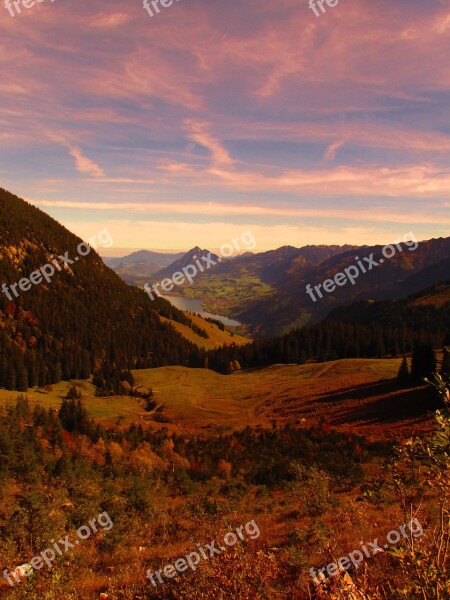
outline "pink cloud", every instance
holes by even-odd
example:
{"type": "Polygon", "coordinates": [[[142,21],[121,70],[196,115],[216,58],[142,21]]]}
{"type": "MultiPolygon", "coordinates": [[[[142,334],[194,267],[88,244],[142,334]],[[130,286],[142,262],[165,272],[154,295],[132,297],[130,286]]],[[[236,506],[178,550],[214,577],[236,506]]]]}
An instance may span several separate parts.
{"type": "MultiPolygon", "coordinates": [[[[156,213],[180,215],[185,214],[215,217],[253,217],[257,216],[272,217],[339,219],[377,223],[386,223],[386,215],[383,207],[376,208],[372,207],[369,212],[364,206],[358,209],[309,207],[267,206],[259,204],[242,206],[213,202],[207,202],[187,201],[183,203],[169,203],[151,201],[141,202],[97,202],[89,201],[88,205],[91,210],[108,211],[124,210],[131,214],[148,214],[152,215],[156,213]]],[[[389,223],[401,223],[406,222],[420,224],[450,224],[450,216],[434,216],[428,211],[407,210],[407,212],[389,212],[389,223]]],[[[85,210],[86,202],[70,200],[53,200],[26,198],[32,204],[46,208],[65,208],[85,210]]]]}
{"type": "Polygon", "coordinates": [[[6,152],[33,151],[37,157],[43,148],[54,157],[62,145],[74,160],[76,173],[52,182],[59,194],[76,179],[85,195],[92,185],[120,198],[124,185],[130,197],[145,198],[148,191],[184,193],[186,189],[224,194],[232,204],[238,193],[272,193],[275,203],[284,192],[302,199],[320,195],[354,199],[384,195],[394,198],[449,198],[450,171],[446,166],[450,143],[440,93],[447,93],[450,80],[448,57],[450,14],[444,5],[434,9],[383,0],[342,2],[318,20],[304,3],[293,0],[252,0],[238,5],[183,0],[151,20],[140,4],[99,0],[93,5],[84,0],[74,3],[61,2],[44,2],[19,18],[1,20],[0,138],[6,152]],[[314,167],[304,157],[314,147],[318,161],[314,167]],[[289,166],[284,166],[275,149],[289,153],[289,166]],[[338,165],[325,170],[323,162],[339,159],[338,165]]]}
{"type": "Polygon", "coordinates": [[[198,144],[207,148],[211,154],[213,164],[218,165],[230,165],[235,162],[228,152],[218,140],[210,133],[208,124],[204,122],[192,120],[187,120],[185,123],[189,138],[198,144]]]}
{"type": "Polygon", "coordinates": [[[76,147],[71,147],[69,150],[69,154],[75,159],[76,169],[81,173],[85,173],[95,177],[100,177],[104,175],[104,171],[95,163],[90,159],[84,155],[80,149],[76,147]]]}
{"type": "Polygon", "coordinates": [[[118,27],[122,26],[130,20],[130,16],[122,12],[117,13],[93,15],[91,25],[91,27],[102,29],[109,29],[118,27]]]}

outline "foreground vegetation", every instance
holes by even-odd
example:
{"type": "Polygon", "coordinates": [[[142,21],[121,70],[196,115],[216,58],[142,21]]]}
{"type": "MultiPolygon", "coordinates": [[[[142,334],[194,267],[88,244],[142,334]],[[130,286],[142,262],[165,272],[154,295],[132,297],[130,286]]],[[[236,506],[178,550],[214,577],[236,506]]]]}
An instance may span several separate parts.
{"type": "MultiPolygon", "coordinates": [[[[339,581],[333,581],[334,591],[315,589],[308,569],[324,566],[360,546],[360,541],[379,538],[415,516],[423,526],[424,536],[369,559],[351,575],[359,597],[380,600],[448,598],[450,581],[448,575],[449,513],[448,492],[450,416],[447,410],[436,413],[436,434],[427,439],[412,439],[394,448],[389,444],[370,444],[358,436],[336,432],[325,425],[302,429],[287,427],[255,430],[249,427],[226,435],[208,437],[176,435],[132,425],[124,430],[102,427],[90,419],[78,398],[65,400],[59,411],[30,405],[22,396],[0,418],[0,478],[3,498],[0,507],[0,563],[11,570],[50,546],[50,541],[70,534],[101,512],[106,510],[114,523],[113,529],[94,535],[47,567],[12,588],[2,581],[5,598],[55,599],[98,598],[102,593],[113,599],[241,598],[246,599],[277,598],[282,594],[292,598],[339,597],[339,581]],[[203,562],[195,573],[185,572],[154,589],[145,578],[146,569],[154,571],[250,520],[255,520],[261,532],[259,539],[242,541],[219,556],[203,562]]],[[[448,384],[437,378],[436,383],[441,399],[448,400],[448,384]]]]}

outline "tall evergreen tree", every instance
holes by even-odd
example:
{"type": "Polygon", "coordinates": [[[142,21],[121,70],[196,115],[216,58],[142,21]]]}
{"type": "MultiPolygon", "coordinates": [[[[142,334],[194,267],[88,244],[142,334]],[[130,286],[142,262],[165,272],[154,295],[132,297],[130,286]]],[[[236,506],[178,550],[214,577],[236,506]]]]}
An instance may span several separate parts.
{"type": "Polygon", "coordinates": [[[399,378],[402,382],[408,379],[410,375],[407,359],[405,355],[404,355],[400,366],[397,374],[398,380],[399,378]]]}
{"type": "Polygon", "coordinates": [[[25,393],[28,389],[28,380],[27,371],[24,365],[20,364],[17,370],[16,381],[15,389],[18,391],[25,391],[25,393]]]}

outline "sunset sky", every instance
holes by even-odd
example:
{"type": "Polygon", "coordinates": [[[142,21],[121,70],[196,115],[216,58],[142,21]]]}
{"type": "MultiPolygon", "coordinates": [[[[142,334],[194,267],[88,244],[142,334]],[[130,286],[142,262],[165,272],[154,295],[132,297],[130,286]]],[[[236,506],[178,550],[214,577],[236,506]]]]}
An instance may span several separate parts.
{"type": "Polygon", "coordinates": [[[256,252],[285,245],[388,243],[412,230],[418,240],[450,235],[450,0],[344,0],[317,19],[305,0],[180,0],[151,19],[139,0],[46,0],[12,18],[0,0],[0,185],[35,204],[85,239],[106,226],[118,248],[187,249],[197,244],[214,249],[250,228],[257,242],[256,252]]]}

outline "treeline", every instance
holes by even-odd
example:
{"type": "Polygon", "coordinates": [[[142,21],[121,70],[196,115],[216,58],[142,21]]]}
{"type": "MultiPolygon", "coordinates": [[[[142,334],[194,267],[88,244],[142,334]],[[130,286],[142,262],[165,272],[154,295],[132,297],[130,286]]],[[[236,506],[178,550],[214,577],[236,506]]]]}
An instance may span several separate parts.
{"type": "Polygon", "coordinates": [[[329,320],[314,325],[296,329],[286,335],[273,339],[256,341],[246,346],[226,346],[208,353],[208,367],[223,373],[230,373],[232,364],[237,361],[242,368],[258,368],[278,363],[293,363],[302,364],[311,359],[321,362],[347,358],[377,358],[396,357],[411,352],[416,344],[423,343],[429,344],[435,347],[442,347],[446,333],[444,328],[434,331],[423,329],[382,327],[378,325],[355,325],[329,320]]]}
{"type": "MultiPolygon", "coordinates": [[[[93,374],[100,374],[106,364],[111,373],[126,370],[165,366],[174,364],[194,367],[202,365],[203,353],[193,344],[183,338],[168,324],[161,323],[154,314],[142,307],[138,308],[134,319],[130,314],[124,314],[117,318],[114,325],[106,322],[93,327],[88,316],[75,327],[68,315],[64,323],[55,325],[59,335],[55,335],[53,327],[36,319],[31,311],[25,311],[9,302],[4,311],[0,310],[0,386],[10,390],[26,391],[30,387],[44,387],[62,380],[87,379],[93,374]]],[[[115,390],[117,381],[116,375],[107,381],[107,387],[115,390]]]]}
{"type": "Polygon", "coordinates": [[[187,491],[196,483],[206,482],[218,476],[236,478],[250,485],[280,486],[292,480],[294,476],[290,464],[294,461],[308,467],[314,465],[330,475],[336,486],[344,484],[353,486],[363,478],[363,465],[375,451],[361,437],[333,431],[328,425],[322,424],[310,429],[295,429],[287,425],[281,429],[257,430],[247,427],[242,431],[225,436],[187,439],[162,429],[158,431],[144,430],[141,425],[132,425],[126,430],[106,429],[89,418],[88,414],[80,399],[73,397],[64,400],[58,412],[53,409],[47,410],[37,404],[33,409],[22,395],[0,418],[0,481],[20,477],[22,482],[39,482],[57,485],[57,481],[84,479],[95,469],[100,476],[115,478],[142,476],[147,486],[149,473],[155,473],[169,484],[187,491]],[[82,470],[89,463],[89,467],[85,475],[82,470]]]}
{"type": "Polygon", "coordinates": [[[0,331],[0,386],[10,390],[26,391],[28,387],[43,386],[63,380],[88,378],[94,372],[96,385],[104,396],[110,393],[120,393],[123,380],[132,384],[130,370],[179,364],[195,368],[204,367],[226,374],[240,368],[259,368],[278,363],[293,363],[302,364],[309,360],[327,361],[345,358],[380,358],[401,356],[411,352],[419,344],[427,344],[437,348],[443,345],[446,332],[415,331],[408,328],[383,328],[377,325],[352,325],[334,321],[327,321],[311,326],[295,330],[283,336],[269,340],[260,340],[244,346],[231,345],[208,351],[197,347],[177,336],[171,327],[157,322],[148,325],[147,331],[159,332],[156,337],[135,331],[131,335],[124,322],[119,347],[110,347],[109,355],[100,361],[100,357],[105,355],[99,347],[96,352],[80,348],[71,337],[59,342],[50,334],[43,331],[31,314],[19,309],[9,307],[9,312],[16,318],[3,320],[3,327],[0,331]],[[122,354],[127,348],[130,353],[122,354]]]}
{"type": "Polygon", "coordinates": [[[382,323],[384,327],[399,329],[405,328],[439,335],[443,331],[447,331],[450,327],[450,302],[439,303],[439,292],[449,286],[450,282],[445,282],[433,286],[419,293],[401,300],[378,301],[374,302],[366,301],[357,301],[348,306],[338,307],[331,312],[328,318],[330,320],[343,322],[348,324],[367,325],[382,323]],[[431,303],[436,296],[436,304],[431,303]]]}

